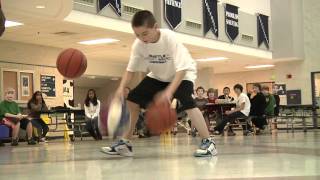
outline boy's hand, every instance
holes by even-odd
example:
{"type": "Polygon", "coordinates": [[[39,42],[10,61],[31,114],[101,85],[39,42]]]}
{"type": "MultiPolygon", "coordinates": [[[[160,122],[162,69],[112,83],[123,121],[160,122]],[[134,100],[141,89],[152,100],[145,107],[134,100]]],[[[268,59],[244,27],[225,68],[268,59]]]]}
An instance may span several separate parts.
{"type": "Polygon", "coordinates": [[[121,99],[125,98],[124,97],[124,90],[122,88],[118,88],[114,96],[114,98],[121,99]]]}
{"type": "Polygon", "coordinates": [[[172,94],[172,93],[166,90],[161,92],[157,95],[156,95],[155,99],[156,103],[169,102],[167,103],[171,104],[171,100],[173,95],[172,94]]]}

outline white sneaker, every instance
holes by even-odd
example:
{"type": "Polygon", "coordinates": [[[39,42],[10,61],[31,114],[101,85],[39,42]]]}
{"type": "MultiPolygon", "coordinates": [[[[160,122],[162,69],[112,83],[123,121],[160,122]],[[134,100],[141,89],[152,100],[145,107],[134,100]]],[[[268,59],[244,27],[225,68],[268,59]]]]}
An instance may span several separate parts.
{"type": "Polygon", "coordinates": [[[111,155],[118,155],[130,157],[133,156],[132,147],[131,143],[129,141],[119,140],[118,142],[113,145],[109,147],[101,147],[101,152],[111,155]]]}
{"type": "Polygon", "coordinates": [[[200,145],[200,148],[196,150],[196,152],[194,154],[195,157],[201,157],[216,156],[218,154],[217,149],[216,149],[214,140],[212,138],[208,138],[206,139],[202,139],[202,141],[200,145]]]}

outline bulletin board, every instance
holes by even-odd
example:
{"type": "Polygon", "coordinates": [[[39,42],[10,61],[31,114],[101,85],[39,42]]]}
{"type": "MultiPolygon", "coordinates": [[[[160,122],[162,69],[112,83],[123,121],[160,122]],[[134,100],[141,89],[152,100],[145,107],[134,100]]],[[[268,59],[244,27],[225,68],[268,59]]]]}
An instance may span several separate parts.
{"type": "Polygon", "coordinates": [[[13,88],[16,92],[15,97],[16,95],[15,100],[19,99],[18,98],[18,82],[17,78],[18,76],[18,72],[14,71],[10,71],[4,70],[2,76],[3,81],[2,98],[4,94],[4,91],[8,88],[13,88]]]}
{"type": "Polygon", "coordinates": [[[33,94],[34,89],[33,86],[33,73],[21,72],[20,73],[20,88],[21,96],[21,100],[23,100],[27,101],[31,99],[33,94]]]}
{"type": "Polygon", "coordinates": [[[53,75],[41,75],[40,78],[40,87],[41,91],[45,96],[46,97],[56,97],[56,91],[55,76],[53,75]]]}

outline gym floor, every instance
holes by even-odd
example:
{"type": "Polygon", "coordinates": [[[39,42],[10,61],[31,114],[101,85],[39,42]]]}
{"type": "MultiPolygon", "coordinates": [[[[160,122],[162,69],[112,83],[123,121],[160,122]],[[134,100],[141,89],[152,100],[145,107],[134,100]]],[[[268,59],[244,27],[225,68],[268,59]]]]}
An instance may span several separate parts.
{"type": "Polygon", "coordinates": [[[79,141],[72,143],[60,141],[51,141],[47,144],[41,144],[34,146],[29,146],[22,142],[18,147],[12,147],[8,144],[4,147],[0,147],[0,179],[16,179],[20,180],[29,179],[35,180],[42,179],[50,179],[54,180],[61,179],[110,179],[143,180],[164,179],[168,180],[193,179],[209,180],[214,179],[300,179],[306,180],[313,179],[320,179],[320,131],[313,130],[306,133],[299,132],[291,133],[280,132],[276,135],[270,135],[243,137],[239,135],[234,137],[215,137],[219,153],[217,157],[207,158],[196,158],[191,155],[201,139],[193,138],[185,134],[179,134],[176,136],[162,138],[156,137],[144,139],[133,139],[135,157],[130,158],[115,156],[110,156],[99,152],[99,147],[111,144],[111,140],[95,141],[91,140],[79,141]]]}

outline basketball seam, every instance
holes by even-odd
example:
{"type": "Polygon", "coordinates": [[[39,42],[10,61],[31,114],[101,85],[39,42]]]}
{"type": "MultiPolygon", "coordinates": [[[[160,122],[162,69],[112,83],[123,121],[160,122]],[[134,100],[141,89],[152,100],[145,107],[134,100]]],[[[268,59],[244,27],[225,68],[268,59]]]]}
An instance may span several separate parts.
{"type": "Polygon", "coordinates": [[[77,63],[79,64],[77,70],[78,71],[75,71],[72,77],[78,77],[79,75],[79,69],[80,71],[83,64],[83,56],[85,56],[81,53],[80,52],[81,56],[81,63],[77,63]]]}
{"type": "Polygon", "coordinates": [[[73,51],[68,61],[64,74],[67,75],[67,71],[68,71],[71,60],[76,50],[74,48],[73,51]]]}

